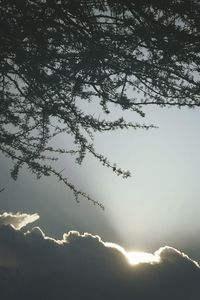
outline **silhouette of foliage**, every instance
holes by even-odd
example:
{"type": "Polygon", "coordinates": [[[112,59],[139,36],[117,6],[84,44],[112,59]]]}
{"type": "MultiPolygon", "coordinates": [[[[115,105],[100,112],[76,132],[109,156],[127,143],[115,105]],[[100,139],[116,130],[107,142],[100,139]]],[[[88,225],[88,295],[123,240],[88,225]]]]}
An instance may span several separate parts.
{"type": "Polygon", "coordinates": [[[130,176],[129,172],[123,171],[114,164],[110,163],[106,157],[96,152],[92,140],[93,133],[126,128],[150,128],[154,126],[128,123],[122,118],[112,121],[108,118],[100,119],[84,112],[77,101],[99,103],[105,115],[109,113],[111,103],[125,110],[130,110],[144,117],[143,107],[147,105],[196,107],[200,105],[199,93],[200,89],[200,53],[200,4],[194,0],[173,0],[169,1],[157,0],[67,0],[0,0],[0,143],[0,150],[14,161],[14,166],[11,172],[12,177],[16,180],[20,168],[24,165],[39,178],[43,176],[55,175],[73,191],[77,200],[81,195],[101,206],[88,195],[80,191],[53,167],[52,161],[56,160],[59,154],[76,155],[76,162],[80,164],[88,152],[104,165],[112,169],[117,175],[121,175],[125,178],[130,176]],[[73,136],[75,149],[57,149],[49,145],[50,140],[63,133],[73,136]]]}
{"type": "Polygon", "coordinates": [[[6,188],[1,188],[0,191],[0,193],[4,191],[5,189],[6,188]]]}

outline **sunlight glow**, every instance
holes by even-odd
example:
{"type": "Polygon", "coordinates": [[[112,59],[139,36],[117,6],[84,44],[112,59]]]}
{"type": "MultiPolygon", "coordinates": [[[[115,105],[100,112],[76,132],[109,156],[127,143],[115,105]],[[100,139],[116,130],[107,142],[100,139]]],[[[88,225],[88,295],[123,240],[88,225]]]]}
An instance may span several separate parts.
{"type": "MultiPolygon", "coordinates": [[[[127,258],[129,264],[132,265],[136,265],[140,264],[145,263],[151,264],[160,263],[161,259],[160,256],[160,252],[159,250],[154,253],[155,254],[144,252],[138,251],[128,252],[122,247],[121,246],[114,243],[106,242],[104,243],[103,241],[104,246],[117,249],[119,251],[127,258]]],[[[163,249],[165,248],[160,248],[163,249]]]]}
{"type": "Polygon", "coordinates": [[[126,252],[126,256],[128,260],[131,265],[137,265],[143,263],[148,263],[152,264],[161,262],[160,261],[160,257],[159,256],[154,254],[154,255],[150,253],[142,252],[126,252]]]}

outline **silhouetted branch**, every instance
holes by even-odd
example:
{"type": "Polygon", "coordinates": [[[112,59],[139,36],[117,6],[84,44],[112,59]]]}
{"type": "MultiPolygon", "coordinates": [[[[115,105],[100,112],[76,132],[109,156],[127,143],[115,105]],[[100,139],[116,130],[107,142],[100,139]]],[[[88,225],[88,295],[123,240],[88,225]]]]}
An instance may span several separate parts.
{"type": "Polygon", "coordinates": [[[143,108],[148,105],[187,107],[200,107],[200,27],[199,22],[200,8],[198,1],[192,0],[163,2],[155,0],[128,1],[124,0],[76,0],[62,1],[54,0],[21,1],[4,0],[0,2],[0,129],[0,150],[14,161],[14,166],[11,174],[16,180],[20,168],[24,165],[39,178],[53,174],[73,191],[76,197],[81,195],[96,204],[88,195],[79,191],[59,172],[52,167],[51,162],[58,159],[60,155],[74,155],[77,163],[81,164],[86,154],[90,153],[102,164],[109,168],[115,173],[125,178],[130,176],[129,171],[123,171],[96,150],[94,144],[94,133],[120,129],[150,129],[156,126],[124,121],[123,117],[110,121],[109,114],[113,104],[118,106],[122,112],[128,109],[144,118],[143,108]],[[72,137],[74,142],[72,150],[50,146],[50,141],[60,134],[65,134],[72,137]],[[86,113],[79,104],[80,102],[97,103],[102,110],[103,117],[98,119],[94,115],[86,113]],[[44,166],[43,161],[50,163],[44,166]]]}
{"type": "Polygon", "coordinates": [[[4,191],[5,189],[6,188],[2,188],[1,190],[0,188],[0,193],[4,191]]]}

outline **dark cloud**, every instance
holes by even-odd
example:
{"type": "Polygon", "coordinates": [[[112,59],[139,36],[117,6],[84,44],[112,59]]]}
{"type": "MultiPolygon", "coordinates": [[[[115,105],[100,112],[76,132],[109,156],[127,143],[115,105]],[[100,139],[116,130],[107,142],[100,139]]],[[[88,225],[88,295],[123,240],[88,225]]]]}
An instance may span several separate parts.
{"type": "Polygon", "coordinates": [[[0,226],[5,225],[12,225],[14,228],[19,229],[20,229],[30,223],[35,222],[38,218],[39,220],[39,215],[35,213],[35,214],[17,213],[16,214],[10,213],[4,212],[6,213],[0,214],[0,226]]]}
{"type": "Polygon", "coordinates": [[[87,233],[82,235],[78,232],[71,232],[64,234],[62,240],[56,240],[45,236],[45,235],[38,226],[25,233],[10,226],[0,226],[0,293],[1,299],[30,299],[49,300],[53,299],[84,300],[120,300],[131,300],[135,299],[140,300],[200,300],[200,269],[197,264],[184,254],[174,248],[168,247],[161,248],[153,254],[159,258],[159,262],[153,263],[152,262],[135,265],[130,265],[127,259],[125,250],[120,246],[103,242],[100,237],[91,235],[87,233]]]}

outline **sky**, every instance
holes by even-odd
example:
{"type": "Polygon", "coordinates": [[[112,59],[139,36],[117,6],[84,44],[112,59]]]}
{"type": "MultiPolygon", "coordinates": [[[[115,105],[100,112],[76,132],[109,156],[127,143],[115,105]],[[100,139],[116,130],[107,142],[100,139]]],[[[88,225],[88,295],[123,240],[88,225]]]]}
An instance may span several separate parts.
{"type": "Polygon", "coordinates": [[[60,240],[49,237],[37,226],[28,231],[23,230],[24,226],[39,219],[39,214],[22,214],[2,213],[0,217],[0,271],[1,293],[2,299],[77,299],[117,299],[130,299],[147,300],[187,299],[198,300],[200,291],[199,283],[200,279],[200,269],[199,264],[175,248],[166,246],[160,248],[153,254],[146,255],[143,263],[133,259],[133,253],[131,253],[132,260],[130,262],[130,254],[123,248],[116,244],[104,242],[101,237],[92,235],[88,233],[81,234],[77,231],[71,231],[64,234],[60,240]]]}
{"type": "MultiPolygon", "coordinates": [[[[68,176],[75,185],[88,193],[105,206],[105,212],[89,203],[85,199],[81,199],[81,203],[77,204],[72,193],[61,183],[54,178],[44,178],[38,181],[33,175],[23,169],[16,182],[11,179],[9,174],[10,162],[6,157],[0,156],[0,185],[6,189],[0,195],[0,212],[17,212],[38,213],[41,217],[37,224],[49,235],[59,239],[66,230],[76,230],[100,235],[104,240],[119,244],[131,251],[153,251],[162,246],[168,245],[182,249],[194,258],[200,260],[198,235],[200,231],[199,214],[199,202],[200,190],[199,181],[200,159],[199,155],[200,151],[199,133],[200,125],[199,110],[183,109],[161,109],[154,106],[145,110],[146,116],[140,123],[154,124],[160,127],[149,131],[132,129],[101,134],[96,134],[94,142],[97,152],[106,155],[110,161],[114,162],[123,169],[130,170],[133,177],[126,179],[117,176],[109,169],[102,166],[95,159],[88,155],[81,166],[74,164],[74,157],[62,157],[58,163],[58,169],[64,169],[63,173],[68,176]]],[[[138,117],[133,113],[128,112],[124,115],[127,120],[138,121],[138,117]]],[[[56,143],[62,145],[66,144],[66,137],[62,136],[56,143]]],[[[121,114],[117,109],[114,113],[116,117],[121,114]]]]}
{"type": "MultiPolygon", "coordinates": [[[[46,300],[79,300],[132,300],[200,300],[200,242],[199,238],[200,228],[199,216],[200,206],[200,142],[199,138],[200,126],[200,109],[178,108],[161,108],[155,105],[143,107],[145,118],[134,112],[122,111],[112,103],[108,104],[111,113],[106,115],[98,104],[98,99],[94,96],[91,103],[77,97],[76,104],[85,113],[101,120],[107,117],[109,121],[122,117],[128,122],[156,126],[148,130],[142,129],[126,129],[94,134],[94,144],[96,152],[103,155],[113,164],[131,173],[131,177],[126,179],[118,176],[88,153],[80,166],[74,162],[77,157],[64,154],[54,163],[54,167],[76,187],[92,197],[97,203],[101,203],[105,209],[82,197],[80,203],[76,202],[75,196],[69,188],[52,176],[38,179],[25,168],[20,170],[18,179],[14,181],[10,175],[12,161],[0,152],[0,295],[3,300],[33,299],[46,300]]],[[[180,37],[183,44],[182,38],[187,37],[187,26],[180,12],[180,17],[172,18],[176,28],[181,29],[173,41],[171,28],[161,33],[161,46],[155,41],[156,48],[161,49],[164,44],[167,51],[159,50],[161,65],[168,59],[177,67],[181,73],[181,62],[183,51],[178,56],[180,37]]],[[[49,146],[69,149],[73,145],[72,138],[63,133],[53,139],[49,146]]],[[[143,45],[148,39],[148,31],[138,44],[142,54],[134,50],[133,54],[141,56],[138,62],[153,61],[143,45]]],[[[123,105],[123,96],[126,92],[129,99],[142,99],[141,93],[128,90],[126,82],[129,74],[126,74],[120,98],[123,105]]],[[[80,75],[78,71],[72,77],[77,78],[78,82],[63,89],[61,94],[70,87],[73,98],[79,88],[80,75]]],[[[194,80],[199,84],[198,65],[183,66],[190,72],[190,66],[194,71],[194,78],[186,74],[190,83],[194,80]]],[[[9,82],[15,82],[14,90],[23,90],[23,75],[16,85],[12,72],[9,82]]],[[[74,4],[68,1],[66,8],[74,21],[79,14],[73,13],[74,4]]],[[[191,19],[188,28],[193,26],[191,14],[193,7],[188,5],[189,14],[183,17],[191,19]]],[[[158,20],[162,18],[164,27],[172,20],[165,21],[165,16],[158,10],[158,20]]],[[[53,7],[46,10],[50,21],[55,12],[53,7]]],[[[140,31],[140,18],[135,17],[136,33],[140,31]]],[[[35,72],[36,76],[40,70],[40,60],[38,55],[35,72]]],[[[20,65],[20,52],[12,59],[20,65]]],[[[3,77],[3,101],[7,84],[3,77]]],[[[88,58],[84,54],[80,62],[86,63],[88,58]]],[[[55,70],[61,66],[56,57],[55,70]]],[[[97,53],[97,62],[101,62],[101,53],[97,53]]],[[[45,108],[42,113],[44,125],[46,117],[45,108]]],[[[159,74],[161,81],[159,87],[163,86],[163,75],[159,74]]],[[[14,66],[13,70],[20,73],[22,69],[14,66]]],[[[80,64],[75,60],[75,69],[79,69],[80,64]]],[[[58,45],[54,53],[59,54],[60,49],[58,45]]],[[[184,64],[194,57],[189,55],[184,64]]],[[[51,117],[56,126],[63,123],[56,124],[56,118],[51,117]]],[[[185,45],[190,45],[191,40],[187,39],[185,45]]],[[[194,56],[199,57],[194,46],[194,56]]],[[[122,58],[122,68],[127,65],[122,58]]],[[[54,116],[53,107],[48,110],[54,116]]],[[[50,77],[55,74],[46,70],[50,77]]],[[[35,42],[41,40],[36,38],[33,42],[35,50],[35,42]]],[[[68,30],[72,38],[77,37],[68,30]]],[[[161,72],[166,73],[164,64],[161,72]]],[[[98,37],[94,31],[95,43],[98,37]]],[[[4,10],[5,14],[13,10],[4,10]]],[[[132,37],[128,30],[127,37],[132,37]]],[[[182,95],[187,95],[187,88],[182,95]]],[[[158,32],[155,26],[155,37],[158,32]]],[[[39,16],[38,21],[44,22],[39,16]]],[[[26,34],[22,27],[21,33],[26,34]]],[[[154,44],[154,38],[149,42],[154,44]]],[[[10,61],[4,60],[10,66],[10,61]]],[[[173,87],[169,89],[173,94],[173,87]]],[[[61,19],[60,26],[64,24],[61,19]]],[[[19,11],[21,17],[21,5],[19,11]]]]}
{"type": "MultiPolygon", "coordinates": [[[[64,277],[68,279],[68,293],[72,299],[78,299],[82,292],[87,299],[99,299],[107,293],[113,299],[121,299],[123,291],[127,290],[125,299],[130,299],[133,295],[140,300],[149,299],[149,290],[152,299],[187,299],[199,300],[200,260],[200,243],[199,239],[200,225],[199,219],[200,203],[200,188],[199,184],[200,172],[200,143],[199,139],[200,123],[200,110],[174,108],[162,109],[155,106],[145,108],[146,117],[142,119],[133,113],[125,112],[123,117],[128,121],[153,124],[159,127],[148,130],[132,130],[114,131],[102,134],[95,134],[94,144],[98,153],[102,153],[123,169],[131,172],[132,176],[126,180],[118,176],[87,154],[81,166],[74,163],[74,157],[63,157],[56,163],[56,167],[69,177],[70,181],[105,206],[105,211],[83,199],[77,204],[73,193],[53,177],[38,180],[24,168],[16,181],[11,179],[9,170],[12,165],[8,158],[0,156],[0,188],[6,188],[0,195],[0,281],[3,280],[5,289],[3,293],[5,299],[13,299],[13,293],[9,294],[6,286],[13,285],[13,291],[19,299],[24,299],[28,293],[39,299],[44,295],[50,299],[55,299],[56,290],[61,300],[66,298],[64,277]],[[42,272],[47,266],[53,277],[42,272]],[[32,292],[31,283],[37,281],[37,288],[32,292]],[[96,298],[92,298],[91,286],[96,292],[96,298]],[[75,281],[80,287],[79,293],[74,286],[75,281]],[[85,271],[89,281],[83,281],[85,271]],[[69,277],[69,269],[73,271],[73,275],[69,277]],[[138,260],[139,264],[130,264],[138,260]],[[181,287],[185,281],[185,290],[181,287]],[[47,289],[51,283],[53,289],[47,289]],[[27,277],[26,284],[22,279],[27,277]]],[[[101,114],[96,105],[85,105],[81,108],[88,113],[101,114]]],[[[63,135],[53,142],[57,145],[64,146],[71,142],[63,135]]],[[[121,117],[121,112],[113,106],[111,118],[121,117]]]]}

